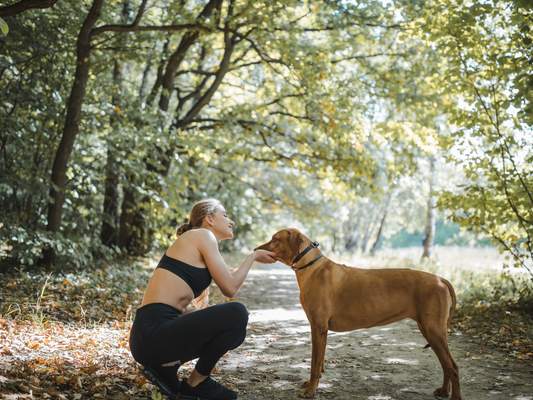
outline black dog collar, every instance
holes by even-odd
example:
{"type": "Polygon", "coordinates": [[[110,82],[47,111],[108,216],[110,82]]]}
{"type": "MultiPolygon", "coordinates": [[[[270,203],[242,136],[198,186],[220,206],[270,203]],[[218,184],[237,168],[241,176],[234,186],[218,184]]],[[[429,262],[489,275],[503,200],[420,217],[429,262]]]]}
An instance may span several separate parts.
{"type": "Polygon", "coordinates": [[[305,265],[305,266],[298,268],[295,267],[295,264],[303,258],[310,250],[319,246],[318,242],[314,241],[301,253],[297,256],[293,262],[291,267],[294,271],[298,271],[308,267],[310,266],[323,256],[321,253],[317,258],[316,258],[312,261],[305,265]]]}

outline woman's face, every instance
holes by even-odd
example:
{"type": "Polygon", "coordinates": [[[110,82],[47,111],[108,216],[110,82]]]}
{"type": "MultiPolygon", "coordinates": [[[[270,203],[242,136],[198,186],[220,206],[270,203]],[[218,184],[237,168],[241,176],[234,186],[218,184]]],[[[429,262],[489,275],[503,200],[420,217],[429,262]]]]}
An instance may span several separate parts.
{"type": "Polygon", "coordinates": [[[212,230],[218,240],[229,239],[233,238],[233,230],[234,222],[230,219],[226,210],[222,206],[218,206],[216,212],[210,216],[213,223],[212,230]]]}

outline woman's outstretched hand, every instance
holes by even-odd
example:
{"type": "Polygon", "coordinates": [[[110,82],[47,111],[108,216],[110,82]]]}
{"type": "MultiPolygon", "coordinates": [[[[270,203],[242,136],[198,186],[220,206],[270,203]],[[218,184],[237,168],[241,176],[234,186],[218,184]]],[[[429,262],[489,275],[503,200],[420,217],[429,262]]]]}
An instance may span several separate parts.
{"type": "Polygon", "coordinates": [[[254,254],[254,261],[264,264],[269,264],[273,263],[277,261],[274,257],[278,256],[277,255],[276,253],[270,251],[264,250],[255,250],[253,254],[254,254]]]}

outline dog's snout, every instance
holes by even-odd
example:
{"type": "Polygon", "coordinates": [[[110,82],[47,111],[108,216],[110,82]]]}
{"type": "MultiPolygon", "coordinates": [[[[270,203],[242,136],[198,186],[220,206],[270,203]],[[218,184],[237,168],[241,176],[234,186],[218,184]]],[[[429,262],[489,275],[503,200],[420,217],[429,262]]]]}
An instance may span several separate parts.
{"type": "Polygon", "coordinates": [[[264,245],[261,245],[255,248],[254,251],[259,250],[264,250],[266,246],[266,244],[262,244],[264,245]]]}

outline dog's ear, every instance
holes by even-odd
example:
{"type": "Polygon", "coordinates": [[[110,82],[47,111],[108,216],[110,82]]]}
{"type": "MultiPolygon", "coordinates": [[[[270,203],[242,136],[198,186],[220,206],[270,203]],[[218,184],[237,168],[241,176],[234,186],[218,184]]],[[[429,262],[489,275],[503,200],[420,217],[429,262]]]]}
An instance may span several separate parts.
{"type": "Polygon", "coordinates": [[[289,246],[293,255],[295,256],[299,253],[298,252],[300,246],[304,240],[303,236],[300,232],[288,231],[289,235],[289,246]]]}

